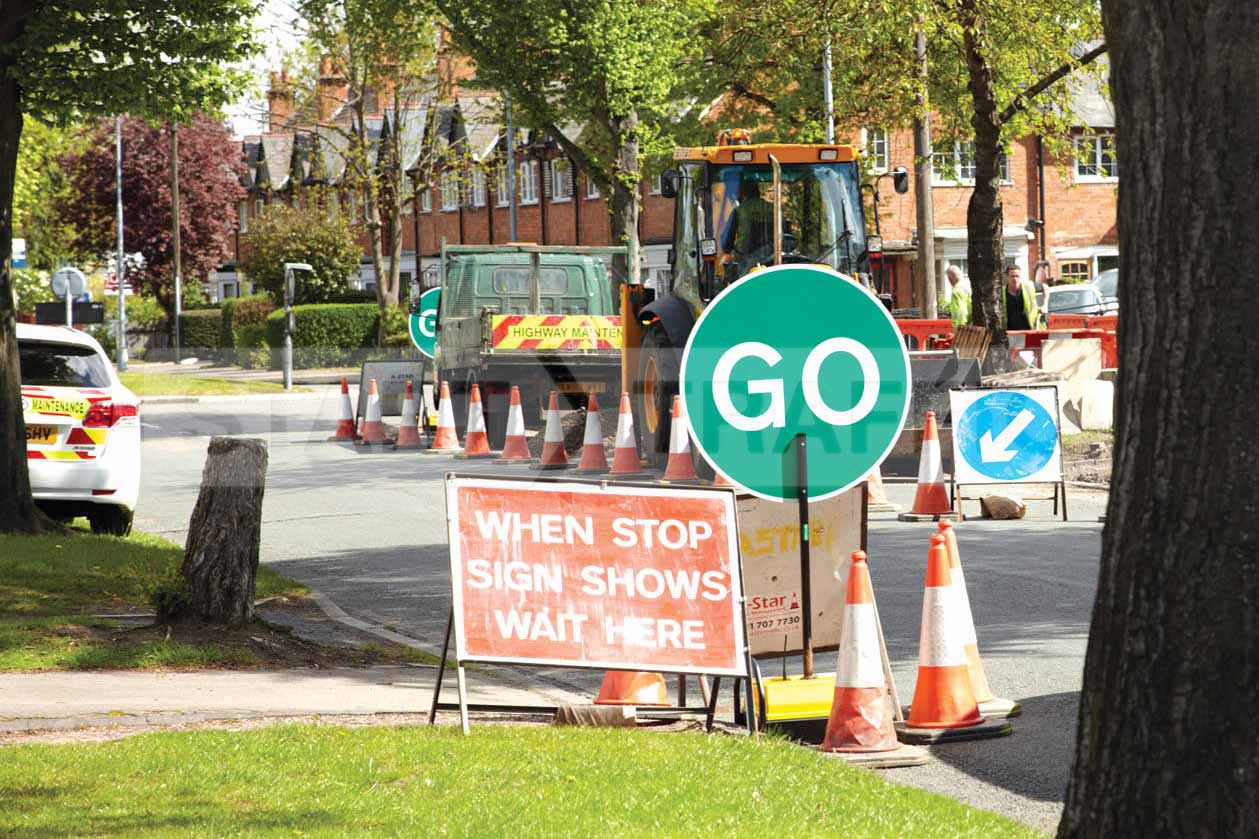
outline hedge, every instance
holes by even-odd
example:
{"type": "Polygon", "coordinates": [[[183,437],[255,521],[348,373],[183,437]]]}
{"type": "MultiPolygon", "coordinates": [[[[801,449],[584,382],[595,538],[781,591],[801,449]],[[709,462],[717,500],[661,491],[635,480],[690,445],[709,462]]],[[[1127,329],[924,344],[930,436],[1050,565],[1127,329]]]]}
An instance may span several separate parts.
{"type": "MultiPolygon", "coordinates": [[[[354,365],[375,354],[379,310],[376,304],[311,304],[294,306],[295,331],[293,336],[294,366],[300,368],[347,365],[354,365]]],[[[284,335],[284,309],[278,309],[267,317],[267,343],[272,347],[282,347],[284,335]]]]}
{"type": "Polygon", "coordinates": [[[222,337],[222,314],[217,308],[182,312],[180,318],[182,347],[215,350],[224,348],[222,337]]]}
{"type": "Polygon", "coordinates": [[[241,336],[242,327],[265,325],[268,315],[276,309],[276,305],[268,294],[259,294],[240,298],[232,298],[224,301],[222,308],[222,343],[224,347],[235,347],[239,348],[251,346],[242,343],[241,336]]]}

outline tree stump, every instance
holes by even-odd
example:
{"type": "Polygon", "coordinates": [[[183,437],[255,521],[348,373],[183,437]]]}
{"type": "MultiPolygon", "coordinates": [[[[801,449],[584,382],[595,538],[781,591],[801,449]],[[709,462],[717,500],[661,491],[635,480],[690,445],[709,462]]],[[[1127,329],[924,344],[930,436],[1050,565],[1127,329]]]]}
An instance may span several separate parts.
{"type": "Polygon", "coordinates": [[[187,597],[187,615],[208,622],[236,626],[254,619],[255,582],[259,556],[262,505],[268,456],[265,440],[212,437],[209,444],[200,492],[191,517],[184,560],[181,569],[187,597]]]}

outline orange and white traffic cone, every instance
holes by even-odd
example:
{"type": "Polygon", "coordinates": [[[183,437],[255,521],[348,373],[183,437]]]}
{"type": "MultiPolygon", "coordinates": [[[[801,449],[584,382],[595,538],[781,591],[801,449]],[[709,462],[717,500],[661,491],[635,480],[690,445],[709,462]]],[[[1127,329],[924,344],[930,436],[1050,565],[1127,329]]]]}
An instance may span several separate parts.
{"type": "Polygon", "coordinates": [[[878,752],[894,750],[900,746],[893,727],[893,711],[888,700],[879,639],[879,629],[874,610],[874,599],[865,552],[852,552],[848,578],[846,604],[842,614],[835,689],[825,736],[820,749],[827,752],[878,752]]]}
{"type": "Polygon", "coordinates": [[[979,651],[976,633],[955,532],[951,522],[941,521],[938,525],[940,533],[944,538],[950,561],[950,571],[955,600],[961,615],[961,625],[970,681],[981,713],[986,717],[1012,717],[1021,713],[1021,705],[1015,701],[996,697],[990,687],[979,651]]]}
{"type": "Polygon", "coordinates": [[[362,426],[360,444],[383,444],[385,440],[384,428],[381,411],[381,404],[376,381],[373,377],[369,382],[369,388],[366,409],[366,418],[362,426]]]}
{"type": "Polygon", "coordinates": [[[454,418],[452,401],[448,382],[443,380],[440,385],[440,391],[437,428],[430,448],[424,451],[435,454],[444,453],[456,453],[460,450],[454,418]]]}
{"type": "Polygon", "coordinates": [[[530,453],[525,435],[525,426],[519,389],[516,385],[511,387],[510,402],[507,420],[506,435],[499,462],[507,462],[528,463],[537,461],[530,453]]]}
{"type": "Polygon", "coordinates": [[[683,413],[681,395],[674,395],[672,410],[669,451],[665,472],[663,476],[663,481],[694,481],[698,478],[692,457],[687,425],[683,413]]]}
{"type": "Polygon", "coordinates": [[[610,475],[614,477],[646,477],[641,465],[628,392],[622,392],[613,460],[610,475]]]}
{"type": "Polygon", "coordinates": [[[500,456],[490,450],[479,385],[473,384],[469,395],[468,412],[464,449],[456,457],[462,459],[481,459],[500,456]]]}
{"type": "Polygon", "coordinates": [[[600,410],[595,393],[590,393],[588,402],[581,459],[577,468],[577,472],[590,473],[602,473],[608,471],[609,466],[603,444],[600,410]]]}
{"type": "Polygon", "coordinates": [[[401,418],[395,449],[416,449],[422,446],[419,434],[419,427],[417,406],[412,381],[406,381],[401,418]]]}
{"type": "Polygon", "coordinates": [[[350,397],[347,379],[342,376],[340,396],[340,415],[334,436],[330,437],[328,441],[353,442],[356,436],[353,407],[350,397]]]}
{"type": "Polygon", "coordinates": [[[530,468],[544,471],[566,469],[570,467],[565,446],[558,408],[558,392],[553,390],[550,394],[548,409],[546,415],[543,446],[540,462],[530,468]]]}
{"type": "Polygon", "coordinates": [[[1009,723],[988,721],[981,715],[969,677],[960,609],[952,585],[948,550],[943,535],[932,534],[928,560],[921,622],[918,677],[908,719],[896,729],[903,742],[936,742],[942,740],[979,739],[1002,736],[1011,733],[1009,723]]]}
{"type": "Polygon", "coordinates": [[[876,465],[867,476],[866,480],[867,494],[867,510],[871,512],[895,512],[900,509],[897,505],[893,504],[888,500],[881,476],[881,467],[876,465]]]}
{"type": "Polygon", "coordinates": [[[934,412],[928,411],[925,419],[916,496],[911,511],[897,515],[899,521],[937,521],[942,517],[951,517],[955,516],[949,501],[948,493],[944,484],[940,445],[934,412]]]}
{"type": "Polygon", "coordinates": [[[658,673],[635,671],[614,671],[606,671],[598,696],[594,703],[598,705],[618,705],[669,706],[666,683],[662,674],[658,673]]]}

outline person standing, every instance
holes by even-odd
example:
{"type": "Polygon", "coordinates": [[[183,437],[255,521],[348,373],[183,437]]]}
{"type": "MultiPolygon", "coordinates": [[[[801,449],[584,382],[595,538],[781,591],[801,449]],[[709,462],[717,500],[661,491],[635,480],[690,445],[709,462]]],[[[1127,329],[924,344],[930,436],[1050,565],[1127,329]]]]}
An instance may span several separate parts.
{"type": "Polygon", "coordinates": [[[962,274],[960,268],[955,265],[949,265],[946,269],[946,277],[950,286],[950,295],[947,306],[954,330],[962,326],[969,325],[971,318],[971,296],[969,290],[962,281],[962,274]]]}
{"type": "Polygon", "coordinates": [[[1031,330],[1039,328],[1040,320],[1040,310],[1036,301],[1036,296],[1031,284],[1022,281],[1020,268],[1016,265],[1009,265],[1006,270],[1006,282],[1001,293],[1002,321],[1007,331],[1031,330]]]}

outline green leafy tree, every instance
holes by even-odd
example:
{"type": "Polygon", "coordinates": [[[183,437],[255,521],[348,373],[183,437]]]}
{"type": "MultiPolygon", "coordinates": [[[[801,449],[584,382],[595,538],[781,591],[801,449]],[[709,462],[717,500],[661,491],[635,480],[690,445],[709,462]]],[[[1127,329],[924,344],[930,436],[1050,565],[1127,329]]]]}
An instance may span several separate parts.
{"type": "Polygon", "coordinates": [[[629,265],[638,266],[638,193],[643,159],[659,155],[672,146],[679,117],[689,109],[695,95],[690,83],[699,79],[701,29],[715,12],[712,0],[544,0],[523,4],[486,0],[435,0],[450,22],[455,45],[476,62],[478,83],[509,94],[521,122],[543,129],[611,199],[612,235],[629,246],[629,265]]]}
{"type": "Polygon", "coordinates": [[[73,129],[66,129],[44,123],[28,115],[24,120],[17,164],[13,204],[13,235],[27,241],[27,263],[30,268],[54,270],[61,260],[70,260],[75,254],[75,228],[59,217],[58,208],[70,197],[70,187],[60,162],[61,158],[79,148],[82,140],[73,129]]]}
{"type": "Polygon", "coordinates": [[[131,0],[124,4],[91,0],[5,0],[0,17],[0,531],[30,532],[50,526],[36,510],[31,496],[21,402],[10,259],[17,160],[25,115],[56,124],[88,116],[125,112],[183,120],[196,108],[214,107],[229,100],[243,78],[230,68],[253,52],[250,24],[255,7],[250,0],[131,0]]]}
{"type": "Polygon", "coordinates": [[[304,201],[300,207],[291,207],[278,203],[271,205],[265,214],[251,223],[249,231],[242,236],[239,267],[258,289],[268,291],[278,304],[283,304],[284,262],[303,262],[312,265],[313,276],[304,274],[296,289],[296,303],[323,303],[350,290],[350,279],[358,274],[360,266],[360,250],[353,231],[344,218],[319,209],[317,201],[304,201]]]}

